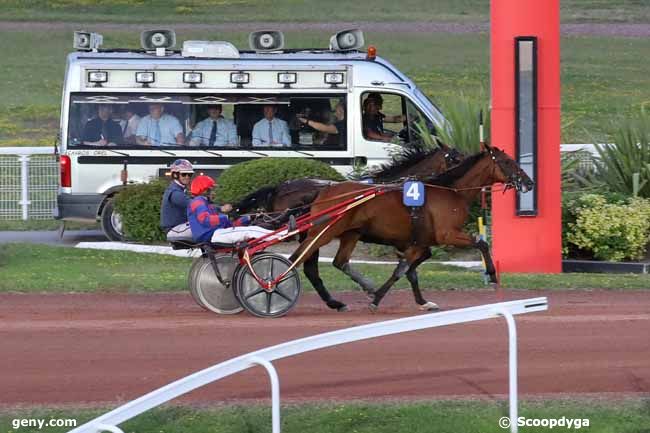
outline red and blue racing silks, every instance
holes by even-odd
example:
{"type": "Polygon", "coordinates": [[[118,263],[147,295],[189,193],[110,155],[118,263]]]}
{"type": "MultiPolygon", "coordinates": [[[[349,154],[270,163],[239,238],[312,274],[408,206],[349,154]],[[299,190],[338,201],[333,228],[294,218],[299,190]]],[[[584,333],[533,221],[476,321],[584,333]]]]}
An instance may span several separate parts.
{"type": "Polygon", "coordinates": [[[240,218],[233,223],[230,220],[227,215],[219,212],[216,206],[203,196],[198,196],[189,203],[187,211],[188,219],[193,237],[195,242],[209,242],[215,230],[235,226],[245,226],[250,224],[250,218],[246,216],[240,218]]]}

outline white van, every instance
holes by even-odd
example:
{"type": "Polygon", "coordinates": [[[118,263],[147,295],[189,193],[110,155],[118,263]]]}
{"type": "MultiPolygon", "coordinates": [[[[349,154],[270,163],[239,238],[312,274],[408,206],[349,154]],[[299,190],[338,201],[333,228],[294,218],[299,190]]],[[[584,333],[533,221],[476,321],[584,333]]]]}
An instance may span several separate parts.
{"type": "Polygon", "coordinates": [[[374,165],[387,161],[392,148],[414,141],[424,122],[431,133],[443,124],[444,118],[434,104],[403,74],[387,61],[377,56],[374,47],[359,52],[364,39],[360,31],[345,31],[334,36],[328,49],[282,49],[283,36],[278,32],[258,32],[251,34],[251,51],[240,51],[228,42],[186,41],[180,51],[169,50],[175,39],[173,32],[161,30],[142,33],[143,50],[97,49],[102,37],[93,33],[75,32],[75,52],[68,55],[62,99],[60,154],[61,180],[55,217],[64,220],[100,220],[105,233],[112,241],[122,238],[120,221],[111,204],[111,197],[128,182],[141,182],[166,174],[170,163],[179,158],[188,159],[200,171],[216,176],[231,165],[256,158],[273,157],[313,158],[325,162],[345,175],[356,165],[374,165]],[[369,133],[364,118],[365,100],[381,95],[384,115],[378,122],[388,140],[369,133]],[[264,112],[267,104],[278,121],[270,130],[264,112]],[[322,125],[337,125],[338,134],[322,132],[322,125]],[[218,109],[222,119],[214,124],[208,115],[218,109]]]}

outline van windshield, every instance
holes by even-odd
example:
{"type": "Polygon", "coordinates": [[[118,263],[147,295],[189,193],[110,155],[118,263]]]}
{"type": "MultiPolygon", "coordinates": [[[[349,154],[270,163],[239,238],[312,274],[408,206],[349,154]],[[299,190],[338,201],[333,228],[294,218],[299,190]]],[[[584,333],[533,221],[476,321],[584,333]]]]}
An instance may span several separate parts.
{"type": "Polygon", "coordinates": [[[415,88],[415,95],[420,103],[424,106],[425,110],[430,114],[435,124],[436,128],[442,129],[446,123],[446,119],[440,110],[419,88],[415,88]]]}
{"type": "Polygon", "coordinates": [[[68,148],[143,148],[147,147],[247,149],[254,148],[266,149],[299,148],[318,150],[347,150],[347,123],[346,94],[240,94],[218,95],[214,94],[90,93],[76,93],[71,95],[67,136],[68,148]]]}

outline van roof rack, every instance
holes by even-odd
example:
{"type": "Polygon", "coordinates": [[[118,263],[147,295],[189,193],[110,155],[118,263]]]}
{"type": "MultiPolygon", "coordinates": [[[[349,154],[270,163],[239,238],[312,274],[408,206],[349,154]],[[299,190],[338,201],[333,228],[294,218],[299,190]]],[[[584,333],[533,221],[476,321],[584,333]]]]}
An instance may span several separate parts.
{"type": "MultiPolygon", "coordinates": [[[[337,50],[326,48],[291,48],[289,49],[285,48],[281,50],[265,52],[260,52],[252,50],[239,50],[240,53],[247,54],[272,55],[275,54],[286,54],[306,52],[309,53],[335,53],[348,54],[352,53],[357,54],[365,53],[365,51],[355,50],[337,50]]],[[[143,53],[141,54],[151,53],[151,51],[140,48],[136,48],[132,49],[128,48],[104,48],[96,50],[101,53],[143,53]]],[[[181,54],[181,50],[176,49],[172,50],[165,50],[169,53],[176,54],[181,54]]]]}

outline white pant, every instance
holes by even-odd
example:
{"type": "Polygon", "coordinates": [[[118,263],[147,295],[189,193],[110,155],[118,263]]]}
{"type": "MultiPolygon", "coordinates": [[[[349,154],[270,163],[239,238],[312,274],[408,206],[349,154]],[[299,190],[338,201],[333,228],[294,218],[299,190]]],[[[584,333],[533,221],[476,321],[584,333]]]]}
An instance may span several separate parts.
{"type": "MultiPolygon", "coordinates": [[[[224,228],[215,230],[212,236],[211,241],[215,243],[233,244],[250,239],[257,238],[273,232],[272,230],[268,230],[258,226],[238,226],[236,227],[224,228]]],[[[273,236],[269,236],[266,240],[276,239],[286,234],[286,231],[282,231],[273,236]]]]}

